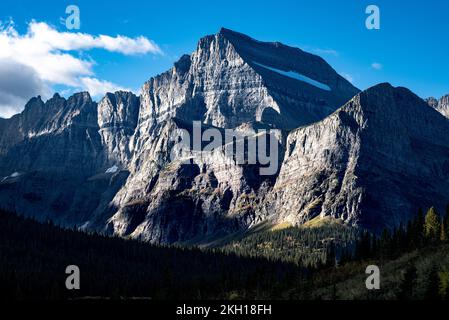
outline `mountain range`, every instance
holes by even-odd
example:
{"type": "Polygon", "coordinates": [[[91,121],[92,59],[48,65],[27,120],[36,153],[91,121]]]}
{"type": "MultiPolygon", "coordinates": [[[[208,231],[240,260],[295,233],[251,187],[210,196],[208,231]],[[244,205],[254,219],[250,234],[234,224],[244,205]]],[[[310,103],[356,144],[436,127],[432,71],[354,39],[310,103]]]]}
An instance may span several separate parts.
{"type": "Polygon", "coordinates": [[[138,96],[130,92],[109,93],[97,104],[86,91],[66,99],[56,94],[45,103],[40,97],[31,98],[21,113],[9,119],[0,119],[0,207],[42,221],[50,220],[59,225],[165,244],[180,243],[207,244],[218,238],[262,224],[269,224],[275,227],[300,225],[308,221],[326,217],[376,232],[405,223],[418,212],[418,208],[433,206],[443,211],[449,201],[449,96],[423,100],[407,89],[383,83],[361,92],[318,56],[275,42],[262,42],[224,28],[216,34],[201,38],[193,54],[182,56],[170,70],[147,81],[138,96]],[[277,136],[279,162],[275,175],[260,175],[261,164],[241,164],[219,152],[199,156],[192,152],[190,164],[169,158],[176,151],[173,133],[183,130],[192,132],[192,122],[201,122],[204,128],[233,129],[249,136],[256,136],[260,129],[272,130],[277,136]]]}

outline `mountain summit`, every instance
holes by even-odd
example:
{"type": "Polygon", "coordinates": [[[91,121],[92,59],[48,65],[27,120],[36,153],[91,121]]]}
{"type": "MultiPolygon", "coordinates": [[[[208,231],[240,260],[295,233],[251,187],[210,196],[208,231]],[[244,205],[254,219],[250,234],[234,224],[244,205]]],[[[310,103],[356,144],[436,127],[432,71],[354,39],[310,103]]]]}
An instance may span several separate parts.
{"type": "Polygon", "coordinates": [[[190,56],[184,55],[170,71],[151,79],[143,87],[142,102],[149,107],[144,117],[152,121],[159,121],[167,117],[176,117],[190,121],[194,119],[212,125],[225,128],[234,128],[246,122],[262,122],[278,128],[290,129],[319,120],[331,113],[359,91],[338,74],[321,58],[298,49],[276,43],[260,42],[242,34],[226,29],[221,29],[219,33],[200,39],[196,50],[190,56]]]}
{"type": "Polygon", "coordinates": [[[449,95],[447,95],[442,97],[438,100],[432,97],[427,99],[426,100],[428,104],[446,117],[448,117],[449,119],[449,95]]]}
{"type": "Polygon", "coordinates": [[[448,120],[407,89],[382,84],[361,92],[338,74],[321,57],[275,42],[262,42],[224,28],[216,34],[201,38],[193,54],[182,56],[170,70],[147,81],[140,97],[128,92],[108,93],[98,104],[92,101],[88,93],[80,93],[66,99],[56,95],[45,103],[39,98],[32,98],[22,113],[10,119],[0,119],[0,204],[3,208],[42,220],[50,219],[62,225],[140,239],[155,243],[206,243],[211,239],[263,223],[299,225],[309,220],[327,216],[376,231],[407,221],[419,206],[434,205],[441,208],[448,203],[449,159],[448,120]],[[172,133],[183,131],[191,132],[193,120],[201,122],[204,128],[235,129],[257,137],[257,128],[271,128],[276,134],[279,153],[277,172],[270,176],[260,176],[257,165],[236,162],[235,157],[228,158],[219,152],[200,157],[193,151],[189,156],[190,162],[170,161],[171,154],[178,152],[172,133]]]}
{"type": "Polygon", "coordinates": [[[381,231],[386,227],[393,228],[410,219],[420,207],[429,207],[434,205],[443,210],[448,202],[449,172],[449,121],[431,108],[421,99],[405,88],[395,88],[385,83],[371,88],[357,95],[333,114],[320,122],[294,131],[289,135],[286,148],[290,151],[286,154],[280,174],[274,187],[273,198],[270,208],[281,214],[277,219],[295,224],[304,222],[319,216],[329,216],[373,230],[381,231]]]}

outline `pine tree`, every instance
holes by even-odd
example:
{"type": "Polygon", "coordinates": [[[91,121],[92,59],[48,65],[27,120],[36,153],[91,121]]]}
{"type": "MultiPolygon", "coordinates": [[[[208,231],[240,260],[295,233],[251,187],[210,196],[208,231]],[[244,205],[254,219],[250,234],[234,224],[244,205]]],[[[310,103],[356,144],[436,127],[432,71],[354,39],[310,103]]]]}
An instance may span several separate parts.
{"type": "Polygon", "coordinates": [[[392,238],[390,232],[389,233],[388,229],[384,229],[381,235],[380,242],[380,254],[382,259],[387,258],[391,255],[391,246],[392,238]]]}
{"type": "Polygon", "coordinates": [[[413,298],[413,292],[416,285],[417,279],[417,270],[415,266],[414,265],[410,265],[406,270],[402,281],[400,285],[399,290],[398,298],[402,300],[409,300],[413,298]]]}
{"type": "Polygon", "coordinates": [[[448,299],[449,297],[448,292],[449,294],[449,272],[445,271],[439,273],[439,294],[442,299],[448,299]]]}
{"type": "Polygon", "coordinates": [[[440,220],[439,216],[434,207],[431,207],[428,211],[425,218],[424,229],[424,234],[427,239],[434,240],[438,239],[440,234],[441,229],[440,224],[440,220]]]}
{"type": "Polygon", "coordinates": [[[446,228],[446,235],[448,235],[449,233],[449,205],[446,206],[446,211],[444,219],[444,223],[446,228]]]}
{"type": "Polygon", "coordinates": [[[439,276],[436,266],[433,266],[430,271],[428,275],[424,299],[427,300],[431,300],[436,301],[434,300],[439,300],[440,297],[439,292],[440,279],[439,276]]]}
{"type": "Polygon", "coordinates": [[[447,233],[446,226],[444,218],[441,223],[440,234],[440,241],[445,242],[447,241],[447,233]]]}
{"type": "Polygon", "coordinates": [[[421,247],[423,244],[424,230],[424,216],[422,208],[419,208],[418,213],[412,224],[411,236],[413,244],[413,247],[421,247]]]}

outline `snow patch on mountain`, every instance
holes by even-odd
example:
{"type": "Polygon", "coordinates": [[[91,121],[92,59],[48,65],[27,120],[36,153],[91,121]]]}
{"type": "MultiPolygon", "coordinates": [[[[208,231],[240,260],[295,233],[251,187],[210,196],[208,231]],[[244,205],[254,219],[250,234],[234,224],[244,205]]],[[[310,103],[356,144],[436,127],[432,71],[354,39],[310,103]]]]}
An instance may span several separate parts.
{"type": "Polygon", "coordinates": [[[330,91],[331,91],[331,88],[327,85],[310,78],[299,73],[292,71],[285,71],[267,66],[256,62],[253,62],[254,64],[264,68],[282,75],[297,80],[305,82],[318,88],[323,90],[330,91]]]}
{"type": "Polygon", "coordinates": [[[107,169],[105,173],[114,173],[118,172],[119,168],[115,165],[113,166],[108,169],[107,169]]]}
{"type": "Polygon", "coordinates": [[[17,172],[15,172],[10,175],[2,178],[1,182],[2,182],[8,179],[12,178],[16,178],[20,176],[21,174],[17,172]]]}

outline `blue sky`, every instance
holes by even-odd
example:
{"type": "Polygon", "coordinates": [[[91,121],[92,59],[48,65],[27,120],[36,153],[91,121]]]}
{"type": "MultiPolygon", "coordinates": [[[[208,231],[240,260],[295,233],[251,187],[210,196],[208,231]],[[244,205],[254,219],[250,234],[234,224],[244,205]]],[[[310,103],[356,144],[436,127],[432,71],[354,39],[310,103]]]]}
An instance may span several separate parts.
{"type": "MultiPolygon", "coordinates": [[[[125,55],[119,52],[112,52],[101,48],[71,53],[75,56],[94,62],[92,69],[95,78],[136,90],[150,77],[167,70],[180,55],[193,52],[199,37],[215,33],[223,26],[249,35],[259,40],[278,41],[321,55],[340,73],[351,79],[358,88],[364,89],[380,82],[390,82],[394,85],[407,87],[422,97],[434,96],[438,97],[449,93],[449,18],[449,1],[441,0],[416,1],[390,0],[365,1],[361,0],[247,1],[139,1],[135,0],[117,1],[45,1],[1,0],[0,5],[0,21],[14,20],[14,29],[20,34],[25,34],[31,21],[44,22],[61,32],[69,32],[60,21],[64,16],[67,5],[74,4],[80,8],[81,26],[80,32],[96,36],[100,34],[112,36],[121,35],[131,38],[143,36],[155,43],[163,53],[149,52],[145,54],[125,55]],[[378,5],[381,13],[381,30],[369,30],[365,28],[365,8],[370,4],[378,5]]],[[[66,85],[53,82],[49,90],[64,90],[66,85]]]]}

